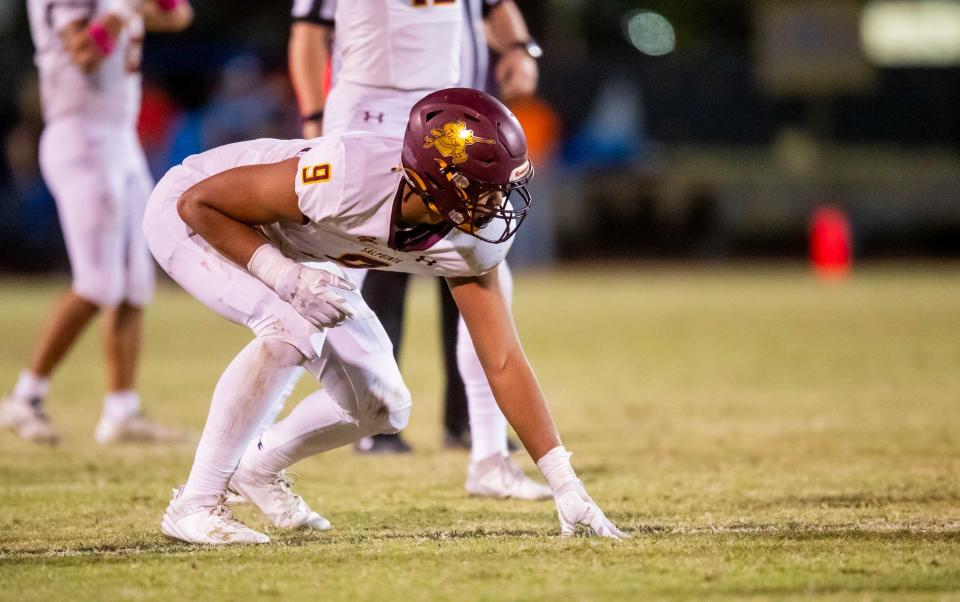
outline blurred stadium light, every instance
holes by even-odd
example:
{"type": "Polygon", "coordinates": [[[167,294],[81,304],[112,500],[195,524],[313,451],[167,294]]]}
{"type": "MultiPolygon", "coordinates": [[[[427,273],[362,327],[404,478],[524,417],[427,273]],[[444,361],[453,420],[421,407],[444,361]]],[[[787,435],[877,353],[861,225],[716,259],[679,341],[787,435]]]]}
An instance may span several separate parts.
{"type": "Polygon", "coordinates": [[[676,35],[673,27],[669,20],[660,14],[649,11],[637,11],[627,14],[624,20],[625,33],[629,42],[639,51],[650,56],[662,56],[668,54],[674,50],[676,45],[676,35]]]}
{"type": "Polygon", "coordinates": [[[887,67],[920,66],[944,67],[960,65],[960,0],[935,0],[897,1],[883,0],[870,2],[863,10],[861,21],[861,35],[863,50],[869,60],[876,65],[887,67]]]}

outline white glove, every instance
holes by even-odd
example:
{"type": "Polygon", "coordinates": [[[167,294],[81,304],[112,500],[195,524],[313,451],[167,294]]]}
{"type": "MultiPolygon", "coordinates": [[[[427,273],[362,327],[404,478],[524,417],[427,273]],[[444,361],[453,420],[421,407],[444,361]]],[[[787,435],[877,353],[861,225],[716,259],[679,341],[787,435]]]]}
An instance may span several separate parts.
{"type": "Polygon", "coordinates": [[[561,445],[550,451],[536,462],[553,492],[561,525],[561,535],[567,537],[574,536],[577,524],[587,526],[593,534],[603,537],[618,539],[630,537],[615,526],[586,492],[581,481],[576,476],[570,463],[570,453],[561,445]]]}
{"type": "Polygon", "coordinates": [[[356,286],[352,282],[325,270],[299,266],[300,268],[295,286],[288,298],[281,294],[281,298],[291,304],[298,313],[316,326],[329,328],[356,317],[356,310],[341,296],[333,290],[337,288],[344,290],[356,290],[356,286]]]}
{"type": "Polygon", "coordinates": [[[603,537],[618,539],[630,537],[621,531],[608,519],[600,508],[586,492],[580,480],[569,483],[554,494],[559,518],[561,525],[561,536],[569,537],[574,536],[577,524],[588,526],[593,534],[603,537]]]}
{"type": "Polygon", "coordinates": [[[338,289],[352,291],[357,289],[355,284],[337,275],[325,270],[306,267],[291,260],[270,244],[264,244],[255,251],[247,266],[248,271],[276,291],[281,299],[289,303],[302,316],[315,326],[329,328],[356,317],[356,310],[341,296],[334,291],[338,289]]]}

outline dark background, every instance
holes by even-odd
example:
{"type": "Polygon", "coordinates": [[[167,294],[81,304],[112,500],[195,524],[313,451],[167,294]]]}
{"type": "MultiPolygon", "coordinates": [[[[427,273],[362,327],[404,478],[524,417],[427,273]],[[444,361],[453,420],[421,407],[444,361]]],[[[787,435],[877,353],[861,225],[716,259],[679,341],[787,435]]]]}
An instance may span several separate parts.
{"type": "MultiPolygon", "coordinates": [[[[741,0],[626,1],[517,1],[546,53],[541,63],[541,97],[555,109],[562,126],[556,153],[544,171],[538,211],[550,217],[543,261],[615,256],[620,259],[669,257],[722,258],[805,256],[810,214],[823,203],[838,207],[851,219],[858,258],[960,256],[960,68],[868,68],[871,84],[856,90],[843,85],[813,94],[778,94],[758,78],[758,3],[741,0]],[[636,10],[652,10],[668,18],[676,30],[677,49],[665,57],[640,54],[624,36],[624,19],[636,10]],[[621,104],[604,104],[604,89],[620,90],[621,104]]],[[[286,78],[287,4],[245,0],[205,0],[195,3],[197,19],[184,34],[148,36],[144,61],[145,87],[162,108],[145,112],[148,152],[156,175],[188,153],[233,140],[260,136],[297,137],[297,114],[286,78]]],[[[0,166],[0,266],[5,269],[44,270],[65,266],[53,205],[30,165],[33,139],[39,132],[25,3],[16,2],[1,13],[0,72],[0,134],[6,151],[0,166]]]]}

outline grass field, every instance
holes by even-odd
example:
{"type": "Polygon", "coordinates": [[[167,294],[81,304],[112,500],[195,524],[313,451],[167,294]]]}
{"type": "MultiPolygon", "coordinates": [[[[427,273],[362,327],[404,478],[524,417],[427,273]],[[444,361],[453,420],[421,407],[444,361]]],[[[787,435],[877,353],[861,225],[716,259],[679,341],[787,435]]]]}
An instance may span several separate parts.
{"type": "MultiPolygon", "coordinates": [[[[955,266],[866,268],[842,288],[820,285],[800,267],[759,267],[717,271],[658,268],[568,271],[518,276],[516,309],[522,337],[549,397],[568,448],[591,493],[633,538],[619,543],[580,538],[560,540],[551,504],[469,500],[462,490],[467,455],[440,448],[437,336],[432,283],[417,283],[403,366],[416,403],[408,435],[418,452],[406,458],[365,458],[341,450],[301,463],[299,490],[335,527],[322,534],[270,533],[276,543],[251,549],[196,548],[163,539],[157,526],[172,487],[186,478],[193,445],[172,449],[98,448],[91,442],[103,384],[99,340],[90,331],[56,378],[48,409],[67,437],[55,451],[34,447],[0,434],[0,600],[37,600],[453,599],[468,600],[730,598],[960,599],[960,270],[955,266]]],[[[200,430],[217,375],[249,336],[243,329],[223,322],[179,290],[162,287],[148,321],[141,385],[146,407],[154,416],[200,430]]],[[[9,389],[59,282],[6,279],[0,286],[0,388],[9,389]]],[[[248,509],[240,517],[264,526],[248,509]]]]}

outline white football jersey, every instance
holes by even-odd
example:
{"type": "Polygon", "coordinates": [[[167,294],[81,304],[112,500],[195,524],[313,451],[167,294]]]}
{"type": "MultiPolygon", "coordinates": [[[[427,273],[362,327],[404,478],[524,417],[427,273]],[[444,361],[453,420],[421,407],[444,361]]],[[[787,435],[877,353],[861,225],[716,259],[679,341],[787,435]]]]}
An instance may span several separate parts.
{"type": "MultiPolygon", "coordinates": [[[[259,227],[260,231],[288,257],[301,262],[334,261],[346,267],[388,270],[434,276],[471,276],[486,273],[504,260],[513,239],[499,244],[489,243],[447,225],[400,230],[394,222],[399,212],[401,174],[395,168],[400,162],[402,140],[369,133],[353,133],[309,140],[280,140],[264,139],[227,145],[187,158],[182,165],[199,180],[237,166],[273,163],[299,156],[299,164],[295,186],[300,209],[310,222],[306,224],[282,222],[259,227]]],[[[491,239],[498,235],[491,231],[504,226],[495,220],[484,229],[491,239]]]]}
{"type": "Polygon", "coordinates": [[[461,3],[465,0],[349,0],[336,2],[335,15],[336,32],[334,46],[337,63],[336,77],[356,84],[405,90],[435,90],[456,85],[460,78],[460,53],[464,13],[461,3]]]}
{"type": "Polygon", "coordinates": [[[46,122],[65,117],[78,116],[125,124],[134,124],[139,113],[141,87],[140,62],[143,38],[142,18],[127,25],[117,41],[115,49],[93,74],[84,74],[71,60],[59,35],[68,24],[80,20],[92,20],[104,15],[106,3],[102,0],[28,0],[28,10],[31,32],[35,48],[35,63],[38,69],[43,113],[46,122]]]}

